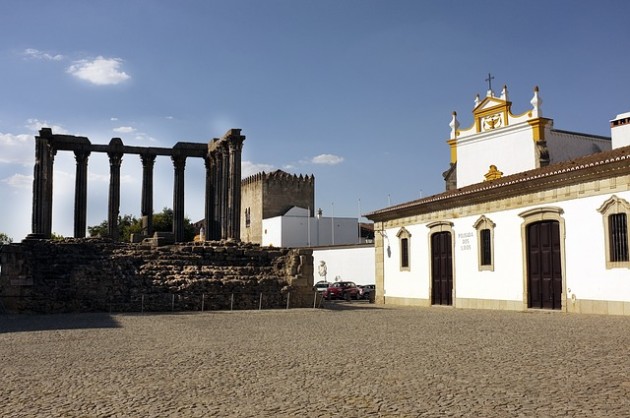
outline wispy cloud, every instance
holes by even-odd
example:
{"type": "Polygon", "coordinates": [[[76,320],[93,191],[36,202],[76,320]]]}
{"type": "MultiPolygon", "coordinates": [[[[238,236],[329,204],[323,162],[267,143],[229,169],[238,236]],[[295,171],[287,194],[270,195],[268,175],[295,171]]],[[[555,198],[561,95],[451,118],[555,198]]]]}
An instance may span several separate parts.
{"type": "Polygon", "coordinates": [[[336,155],[330,154],[320,154],[320,155],[313,157],[311,161],[313,164],[332,165],[336,165],[342,163],[344,160],[344,158],[336,155]]]}
{"type": "Polygon", "coordinates": [[[19,135],[0,133],[0,163],[13,164],[27,164],[32,161],[34,144],[33,146],[33,136],[26,134],[19,134],[19,135]]]}
{"type": "Polygon", "coordinates": [[[132,127],[126,126],[120,126],[122,127],[114,128],[113,130],[114,132],[119,133],[132,133],[136,131],[136,129],[132,127]]]}
{"type": "Polygon", "coordinates": [[[105,58],[100,56],[92,60],[82,60],[76,61],[65,71],[75,77],[96,85],[117,85],[131,78],[128,74],[121,70],[122,60],[118,58],[105,58]]]}
{"type": "Polygon", "coordinates": [[[277,169],[273,165],[257,163],[255,163],[248,161],[242,161],[241,166],[241,178],[245,178],[250,176],[264,171],[267,172],[275,171],[277,169]]]}
{"type": "Polygon", "coordinates": [[[40,129],[44,127],[52,129],[53,133],[58,134],[67,134],[69,133],[63,126],[50,123],[48,121],[32,118],[27,120],[26,127],[33,132],[37,133],[40,129]]]}
{"type": "Polygon", "coordinates": [[[32,48],[27,48],[29,49],[24,50],[22,54],[24,56],[31,59],[47,60],[56,61],[60,61],[64,59],[64,56],[59,54],[52,54],[32,48]]]}
{"type": "Polygon", "coordinates": [[[32,186],[33,177],[29,175],[15,174],[7,178],[0,180],[0,182],[5,183],[14,188],[23,189],[30,189],[32,186]]]}

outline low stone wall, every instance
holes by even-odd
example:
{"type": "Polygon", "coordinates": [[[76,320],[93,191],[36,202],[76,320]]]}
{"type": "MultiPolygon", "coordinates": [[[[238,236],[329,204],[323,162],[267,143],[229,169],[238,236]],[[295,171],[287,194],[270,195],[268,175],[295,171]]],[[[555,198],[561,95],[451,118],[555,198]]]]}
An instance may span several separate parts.
{"type": "Polygon", "coordinates": [[[288,298],[290,307],[307,307],[313,305],[313,290],[312,251],[261,247],[257,245],[230,241],[194,243],[182,243],[160,247],[148,245],[119,243],[99,238],[76,239],[69,238],[58,241],[44,240],[26,240],[19,244],[4,245],[0,250],[1,273],[0,278],[0,310],[7,312],[31,312],[44,313],[78,311],[143,310],[256,309],[262,305],[266,308],[286,308],[288,298]]]}

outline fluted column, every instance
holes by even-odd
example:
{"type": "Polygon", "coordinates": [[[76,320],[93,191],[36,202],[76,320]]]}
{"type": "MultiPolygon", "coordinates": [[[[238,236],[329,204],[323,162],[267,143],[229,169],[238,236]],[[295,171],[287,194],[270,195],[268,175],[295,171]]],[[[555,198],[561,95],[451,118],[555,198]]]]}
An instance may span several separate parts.
{"type": "Polygon", "coordinates": [[[221,239],[228,239],[228,212],[229,180],[229,169],[230,165],[228,148],[226,143],[222,142],[218,152],[222,162],[220,177],[221,184],[220,209],[220,217],[221,239]]]}
{"type": "Polygon", "coordinates": [[[174,180],[173,203],[173,232],[176,243],[184,241],[184,176],[186,157],[185,155],[172,155],[171,157],[174,167],[174,180]]]}
{"type": "Polygon", "coordinates": [[[145,153],[140,155],[142,163],[143,171],[141,205],[142,225],[142,233],[149,236],[153,234],[153,171],[156,155],[154,154],[145,153]]]}
{"type": "Polygon", "coordinates": [[[213,162],[212,173],[212,185],[213,189],[212,193],[213,197],[213,209],[210,233],[209,237],[213,240],[219,240],[221,237],[221,207],[222,185],[221,177],[222,169],[222,158],[218,150],[215,146],[218,139],[213,139],[213,149],[210,153],[213,162]]]}
{"type": "Polygon", "coordinates": [[[74,238],[84,238],[86,234],[87,204],[87,168],[88,158],[90,154],[90,150],[74,150],[76,165],[75,188],[75,200],[74,223],[74,238]]]}
{"type": "Polygon", "coordinates": [[[110,149],[108,153],[110,165],[110,179],[109,188],[108,211],[108,234],[112,239],[117,240],[119,239],[119,228],[118,221],[120,202],[120,168],[122,161],[122,142],[120,138],[113,138],[110,142],[110,149]]]}
{"type": "Polygon", "coordinates": [[[52,200],[53,178],[53,168],[55,151],[52,143],[53,137],[51,128],[45,128],[40,130],[39,134],[36,138],[34,175],[33,184],[32,233],[42,238],[50,238],[52,230],[52,200]]]}
{"type": "Polygon", "coordinates": [[[205,198],[204,227],[205,235],[204,239],[207,240],[214,239],[212,229],[214,214],[214,205],[215,201],[214,190],[214,170],[216,166],[212,155],[209,153],[204,159],[206,171],[205,186],[205,198]]]}
{"type": "Polygon", "coordinates": [[[229,176],[228,213],[228,239],[240,240],[240,221],[241,199],[241,156],[244,137],[236,134],[229,137],[228,147],[229,149],[229,176]]]}

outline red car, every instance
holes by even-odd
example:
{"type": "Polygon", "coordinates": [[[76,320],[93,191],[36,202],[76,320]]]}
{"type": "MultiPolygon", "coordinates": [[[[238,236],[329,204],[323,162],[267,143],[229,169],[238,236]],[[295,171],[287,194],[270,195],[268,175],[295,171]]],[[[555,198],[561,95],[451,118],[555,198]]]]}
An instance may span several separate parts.
{"type": "Polygon", "coordinates": [[[354,282],[346,281],[342,281],[340,282],[331,283],[324,291],[322,295],[326,299],[343,299],[347,300],[359,298],[359,289],[354,282]]]}

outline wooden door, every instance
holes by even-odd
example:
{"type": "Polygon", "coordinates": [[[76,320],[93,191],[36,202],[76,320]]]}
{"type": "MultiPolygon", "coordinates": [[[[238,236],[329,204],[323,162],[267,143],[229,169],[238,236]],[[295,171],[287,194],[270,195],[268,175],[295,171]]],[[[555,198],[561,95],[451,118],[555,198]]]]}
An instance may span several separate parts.
{"type": "Polygon", "coordinates": [[[451,232],[440,232],[431,235],[431,247],[432,261],[431,265],[432,283],[432,304],[441,305],[452,305],[453,277],[451,236],[451,232]]]}
{"type": "Polygon", "coordinates": [[[544,221],[531,224],[527,228],[527,276],[528,308],[561,309],[562,281],[560,236],[559,223],[555,221],[544,221]]]}

